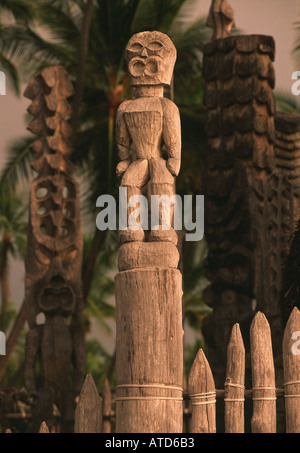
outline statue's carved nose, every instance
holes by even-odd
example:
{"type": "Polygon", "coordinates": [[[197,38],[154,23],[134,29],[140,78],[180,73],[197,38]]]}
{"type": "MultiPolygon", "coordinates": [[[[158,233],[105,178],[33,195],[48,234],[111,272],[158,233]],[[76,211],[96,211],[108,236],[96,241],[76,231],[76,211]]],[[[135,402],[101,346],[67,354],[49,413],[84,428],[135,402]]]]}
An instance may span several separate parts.
{"type": "Polygon", "coordinates": [[[141,56],[143,57],[147,57],[148,55],[147,48],[145,47],[144,46],[141,52],[141,56]]]}

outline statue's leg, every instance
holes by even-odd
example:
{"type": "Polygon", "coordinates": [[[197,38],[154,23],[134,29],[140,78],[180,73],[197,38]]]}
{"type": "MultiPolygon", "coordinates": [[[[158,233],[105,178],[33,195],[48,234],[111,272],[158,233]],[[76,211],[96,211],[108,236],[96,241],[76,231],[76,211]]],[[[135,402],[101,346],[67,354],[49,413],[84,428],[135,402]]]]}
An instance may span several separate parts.
{"type": "Polygon", "coordinates": [[[174,207],[175,201],[174,197],[175,193],[175,179],[171,174],[167,168],[165,159],[153,159],[149,162],[150,172],[150,190],[151,200],[148,201],[151,203],[151,230],[149,236],[149,241],[164,241],[172,242],[177,246],[178,238],[177,234],[174,230],[174,207]]]}
{"type": "Polygon", "coordinates": [[[59,404],[59,408],[61,415],[61,433],[70,433],[74,432],[74,419],[76,406],[75,403],[75,399],[72,393],[69,389],[65,388],[60,393],[59,404]]]}
{"type": "Polygon", "coordinates": [[[52,427],[54,423],[53,408],[53,401],[54,403],[52,391],[48,387],[43,387],[38,390],[36,399],[32,410],[31,417],[31,421],[29,424],[27,432],[32,433],[38,433],[42,422],[46,422],[47,426],[51,432],[52,427]]]}
{"type": "Polygon", "coordinates": [[[145,232],[141,227],[137,227],[136,225],[134,213],[137,207],[136,202],[133,197],[142,195],[142,190],[149,180],[149,169],[148,160],[144,159],[138,159],[131,164],[125,173],[122,179],[121,187],[127,187],[127,211],[128,227],[120,232],[120,239],[122,243],[129,242],[140,242],[145,240],[145,232]],[[133,206],[129,206],[130,198],[133,202],[133,206]]]}

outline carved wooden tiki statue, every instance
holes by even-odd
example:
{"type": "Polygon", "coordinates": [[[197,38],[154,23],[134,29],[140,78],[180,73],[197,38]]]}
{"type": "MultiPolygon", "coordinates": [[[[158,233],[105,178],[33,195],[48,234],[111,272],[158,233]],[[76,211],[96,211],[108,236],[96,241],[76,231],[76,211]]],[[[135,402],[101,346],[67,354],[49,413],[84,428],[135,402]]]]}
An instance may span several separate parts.
{"type": "Polygon", "coordinates": [[[81,389],[84,363],[84,346],[81,322],[83,306],[81,280],[82,246],[78,184],[72,176],[74,169],[69,160],[72,149],[70,139],[72,132],[67,120],[72,112],[67,100],[73,93],[73,87],[63,67],[52,67],[45,69],[30,82],[24,94],[33,101],[28,110],[35,117],[28,128],[39,138],[32,144],[37,156],[31,167],[39,174],[31,183],[28,240],[25,263],[26,273],[25,298],[29,328],[26,346],[25,385],[29,391],[37,392],[37,402],[33,415],[32,430],[37,430],[41,422],[46,421],[51,427],[54,402],[61,412],[62,428],[68,430],[67,424],[72,425],[75,397],[81,389]],[[34,373],[34,366],[38,358],[41,382],[37,385],[34,373]],[[68,381],[72,360],[73,362],[73,394],[68,388],[68,381]],[[38,314],[44,318],[41,324],[38,314]]]}
{"type": "MultiPolygon", "coordinates": [[[[120,162],[117,167],[117,174],[122,177],[121,186],[127,188],[128,197],[141,194],[148,183],[148,195],[166,195],[170,198],[174,193],[174,179],[178,175],[180,167],[181,143],[180,120],[178,109],[172,101],[163,97],[164,85],[170,85],[176,57],[176,50],[169,37],[159,32],[140,32],[131,38],[126,49],[126,57],[135,99],[123,102],[117,111],[117,139],[120,162]]],[[[168,241],[177,243],[177,236],[174,230],[162,224],[163,219],[161,214],[158,223],[151,231],[148,238],[149,241],[168,241]]],[[[121,242],[145,241],[145,232],[140,228],[134,231],[130,226],[130,215],[132,208],[128,208],[128,229],[121,232],[121,242]]]]}

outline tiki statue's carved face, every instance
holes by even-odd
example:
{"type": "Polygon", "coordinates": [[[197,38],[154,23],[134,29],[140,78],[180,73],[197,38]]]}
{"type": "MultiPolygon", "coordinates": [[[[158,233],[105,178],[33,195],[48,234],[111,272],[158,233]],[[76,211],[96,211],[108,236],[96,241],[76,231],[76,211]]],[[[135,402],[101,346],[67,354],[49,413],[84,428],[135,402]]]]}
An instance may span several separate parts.
{"type": "Polygon", "coordinates": [[[58,178],[57,182],[54,178],[42,177],[33,182],[31,193],[31,233],[29,237],[30,245],[27,249],[26,262],[27,276],[26,287],[28,292],[26,297],[31,300],[35,307],[32,313],[32,319],[40,312],[51,314],[59,314],[66,316],[75,312],[81,293],[81,274],[82,248],[79,220],[79,207],[76,202],[77,185],[70,178],[58,178]]]}
{"type": "Polygon", "coordinates": [[[161,32],[153,31],[155,32],[143,32],[135,34],[130,40],[126,48],[126,56],[129,72],[131,76],[133,86],[146,85],[170,85],[176,58],[176,49],[169,37],[161,32]]]}

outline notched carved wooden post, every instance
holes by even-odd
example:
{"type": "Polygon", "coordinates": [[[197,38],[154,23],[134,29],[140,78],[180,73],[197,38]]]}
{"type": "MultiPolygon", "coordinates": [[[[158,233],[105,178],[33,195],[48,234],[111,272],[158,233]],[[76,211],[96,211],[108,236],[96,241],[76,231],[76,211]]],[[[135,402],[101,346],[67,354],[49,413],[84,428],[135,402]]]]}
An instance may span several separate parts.
{"type": "Polygon", "coordinates": [[[25,300],[29,330],[26,341],[25,362],[25,385],[29,391],[37,393],[36,407],[33,411],[31,431],[37,432],[43,420],[51,430],[53,403],[57,405],[61,414],[61,430],[71,430],[74,422],[75,396],[79,394],[83,380],[83,370],[85,359],[82,320],[83,303],[81,281],[82,251],[82,241],[80,219],[79,191],[77,182],[72,176],[74,169],[70,161],[72,129],[67,121],[72,112],[68,99],[73,93],[73,88],[66,72],[62,67],[50,67],[41,71],[29,84],[24,94],[33,101],[28,110],[34,117],[28,128],[38,137],[32,146],[37,156],[31,166],[37,173],[37,177],[31,182],[28,240],[25,261],[26,272],[25,291],[25,300]],[[39,385],[35,382],[34,367],[38,359],[40,370],[40,380],[39,385]],[[69,374],[72,361],[73,363],[73,392],[68,387],[69,374]]]}
{"type": "MultiPolygon", "coordinates": [[[[116,432],[182,432],[182,382],[183,378],[182,309],[181,305],[182,291],[181,273],[178,269],[179,255],[177,248],[177,235],[173,227],[173,200],[166,226],[164,201],[157,217],[157,222],[150,231],[145,231],[141,225],[136,229],[132,228],[133,207],[128,206],[128,228],[120,232],[121,245],[118,258],[119,273],[115,278],[116,292],[117,356],[116,421],[116,432]]],[[[159,32],[140,32],[131,38],[125,51],[132,83],[134,99],[122,103],[117,113],[116,126],[117,141],[120,160],[116,172],[122,178],[121,187],[126,188],[128,201],[134,195],[147,195],[150,204],[151,195],[166,196],[169,201],[174,193],[174,182],[180,168],[181,144],[180,119],[178,109],[172,101],[163,97],[164,85],[170,85],[176,57],[176,50],[169,37],[159,32]]]]}
{"type": "MultiPolygon", "coordinates": [[[[204,102],[207,108],[206,131],[207,136],[202,171],[202,187],[205,198],[205,235],[208,246],[206,265],[207,276],[211,283],[204,293],[205,302],[213,308],[213,314],[206,317],[203,323],[203,332],[206,342],[206,353],[214,374],[217,388],[223,386],[226,368],[226,349],[232,327],[238,321],[244,336],[253,317],[252,298],[257,300],[257,309],[265,313],[270,323],[276,363],[280,363],[281,351],[281,341],[280,316],[277,308],[283,259],[293,223],[293,188],[287,178],[276,165],[275,152],[275,106],[273,89],[275,81],[273,64],[274,56],[274,41],[272,37],[260,35],[238,35],[212,41],[204,46],[203,72],[206,83],[204,102]]],[[[249,340],[245,337],[246,364],[249,363],[249,340]]],[[[246,374],[246,384],[250,382],[250,371],[247,365],[246,374]]],[[[279,385],[282,379],[279,366],[276,377],[279,385]]]]}

